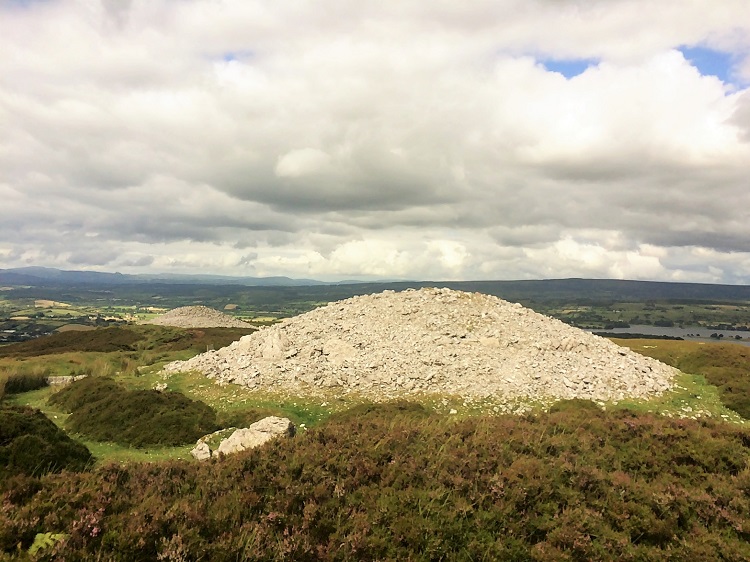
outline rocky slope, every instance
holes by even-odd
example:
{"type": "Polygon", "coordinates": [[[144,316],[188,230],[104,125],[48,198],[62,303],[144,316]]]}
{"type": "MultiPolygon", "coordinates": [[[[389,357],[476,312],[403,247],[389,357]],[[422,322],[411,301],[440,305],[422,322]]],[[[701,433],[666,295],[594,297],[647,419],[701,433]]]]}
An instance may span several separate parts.
{"type": "Polygon", "coordinates": [[[586,398],[597,400],[620,400],[627,397],[645,397],[667,391],[676,370],[653,359],[636,354],[605,339],[492,296],[444,289],[425,289],[367,295],[336,302],[244,337],[227,347],[196,356],[188,361],[169,363],[165,372],[198,370],[222,383],[231,382],[259,389],[314,395],[355,393],[377,401],[417,393],[436,393],[503,402],[514,399],[586,398]]]}
{"type": "Polygon", "coordinates": [[[252,325],[226,314],[205,306],[187,306],[174,309],[164,314],[158,316],[146,322],[152,324],[185,328],[237,327],[244,327],[251,328],[252,325]]]}

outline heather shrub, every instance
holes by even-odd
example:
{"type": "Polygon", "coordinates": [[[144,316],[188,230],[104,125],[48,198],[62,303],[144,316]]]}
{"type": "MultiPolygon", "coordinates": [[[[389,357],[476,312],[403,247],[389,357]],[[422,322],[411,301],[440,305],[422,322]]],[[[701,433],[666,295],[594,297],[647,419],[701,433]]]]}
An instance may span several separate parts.
{"type": "Polygon", "coordinates": [[[177,392],[159,392],[155,390],[127,390],[112,379],[104,377],[89,377],[73,383],[50,397],[50,402],[71,413],[66,422],[66,428],[94,440],[113,442],[136,447],[153,446],[176,446],[194,442],[204,435],[217,430],[216,412],[206,404],[188,398],[177,392]]]}
{"type": "Polygon", "coordinates": [[[366,418],[370,420],[392,420],[404,418],[404,417],[416,420],[429,416],[432,413],[424,405],[406,400],[396,400],[391,402],[381,403],[365,403],[357,405],[345,411],[334,414],[330,421],[335,424],[347,423],[360,418],[366,418]]]}
{"type": "Polygon", "coordinates": [[[292,439],[271,442],[257,449],[206,463],[178,462],[105,466],[92,473],[47,476],[39,489],[14,498],[6,494],[0,521],[0,549],[11,552],[19,540],[28,549],[37,533],[69,533],[59,552],[59,559],[156,560],[541,560],[746,560],[750,558],[750,504],[749,431],[709,420],[679,420],[563,405],[559,411],[531,416],[476,417],[458,420],[402,405],[362,406],[356,415],[341,415],[292,439]]]}
{"type": "Polygon", "coordinates": [[[88,403],[92,403],[122,393],[125,389],[111,378],[105,377],[88,376],[64,387],[50,396],[48,400],[49,404],[57,406],[66,412],[70,413],[82,407],[88,403]]]}
{"type": "Polygon", "coordinates": [[[16,373],[8,375],[5,381],[4,390],[6,394],[16,394],[39,389],[48,386],[47,379],[50,373],[46,372],[38,373],[16,373]]]}
{"type": "Polygon", "coordinates": [[[93,458],[86,447],[70,438],[40,411],[27,407],[4,405],[0,407],[0,480],[17,474],[36,475],[63,470],[83,470],[93,458]]]}

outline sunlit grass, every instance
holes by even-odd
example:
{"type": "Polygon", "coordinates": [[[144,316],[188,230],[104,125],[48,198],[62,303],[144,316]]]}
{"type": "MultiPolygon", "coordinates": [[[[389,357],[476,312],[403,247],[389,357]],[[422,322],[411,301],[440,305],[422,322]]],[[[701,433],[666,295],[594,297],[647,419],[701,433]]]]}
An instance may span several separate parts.
{"type": "Polygon", "coordinates": [[[698,419],[704,417],[709,417],[739,424],[745,424],[744,418],[734,411],[726,407],[722,402],[720,394],[717,388],[706,381],[702,375],[680,374],[676,378],[672,389],[659,396],[646,400],[638,400],[628,399],[607,406],[614,408],[626,408],[639,412],[650,412],[670,417],[698,419]]]}
{"type": "Polygon", "coordinates": [[[97,464],[136,462],[156,462],[168,460],[191,459],[190,451],[194,446],[194,444],[178,447],[164,447],[142,448],[127,447],[113,443],[92,441],[81,438],[75,434],[71,436],[85,445],[95,458],[97,464]]]}
{"type": "Polygon", "coordinates": [[[657,359],[675,367],[687,374],[685,378],[681,378],[673,392],[665,396],[667,400],[671,397],[673,408],[663,413],[676,416],[680,412],[689,416],[697,409],[706,408],[710,411],[719,410],[719,404],[726,411],[718,411],[718,416],[736,422],[738,414],[746,419],[750,417],[750,348],[735,344],[706,343],[690,341],[632,339],[634,340],[613,340],[618,344],[626,346],[639,353],[657,359]]]}

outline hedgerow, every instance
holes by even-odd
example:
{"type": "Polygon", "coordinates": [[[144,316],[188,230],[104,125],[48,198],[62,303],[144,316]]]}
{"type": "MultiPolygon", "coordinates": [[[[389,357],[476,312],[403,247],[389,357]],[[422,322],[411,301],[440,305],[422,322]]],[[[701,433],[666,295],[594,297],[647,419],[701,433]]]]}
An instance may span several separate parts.
{"type": "Polygon", "coordinates": [[[354,415],[341,415],[290,440],[279,440],[252,451],[204,463],[179,462],[106,466],[92,473],[45,476],[38,490],[19,498],[3,497],[0,548],[10,554],[19,542],[28,549],[37,533],[67,534],[50,559],[276,560],[747,560],[750,556],[750,434],[745,429],[708,420],[677,420],[623,411],[605,412],[573,402],[558,406],[553,412],[523,417],[478,417],[456,420],[402,404],[364,407],[354,415]]]}
{"type": "Polygon", "coordinates": [[[204,435],[217,430],[216,413],[211,407],[201,402],[192,400],[177,392],[159,392],[155,390],[128,390],[108,377],[88,377],[73,383],[50,397],[49,402],[71,413],[66,422],[66,427],[91,439],[141,447],[153,445],[168,446],[184,445],[195,441],[204,435]]]}

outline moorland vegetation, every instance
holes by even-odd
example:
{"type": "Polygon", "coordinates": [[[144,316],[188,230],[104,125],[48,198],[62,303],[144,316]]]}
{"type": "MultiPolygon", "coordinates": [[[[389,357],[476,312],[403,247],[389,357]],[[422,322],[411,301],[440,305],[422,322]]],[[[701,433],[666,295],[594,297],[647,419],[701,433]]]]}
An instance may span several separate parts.
{"type": "Polygon", "coordinates": [[[71,438],[40,411],[29,407],[0,404],[0,481],[18,475],[40,476],[52,472],[59,472],[63,470],[83,470],[93,461],[92,456],[86,447],[71,438]]]}
{"type": "Polygon", "coordinates": [[[418,405],[399,403],[366,406],[341,414],[291,440],[275,441],[253,451],[205,463],[178,462],[105,465],[93,471],[17,479],[3,491],[4,510],[0,516],[0,549],[8,558],[31,547],[39,536],[59,536],[42,553],[46,559],[169,560],[661,560],[746,560],[750,555],[750,470],[748,463],[750,436],[744,428],[709,420],[678,420],[624,410],[605,412],[590,403],[561,403],[549,412],[530,415],[457,418],[433,413],[418,405]]]}

